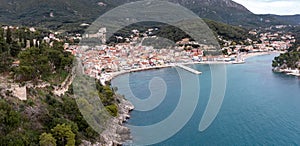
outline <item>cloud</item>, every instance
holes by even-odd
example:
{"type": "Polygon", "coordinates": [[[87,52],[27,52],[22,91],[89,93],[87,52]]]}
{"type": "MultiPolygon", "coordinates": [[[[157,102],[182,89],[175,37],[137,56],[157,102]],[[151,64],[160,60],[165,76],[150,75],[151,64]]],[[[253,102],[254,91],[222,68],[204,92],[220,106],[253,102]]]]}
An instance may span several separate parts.
{"type": "Polygon", "coordinates": [[[252,12],[256,14],[270,14],[285,15],[289,15],[300,14],[300,0],[232,0],[243,5],[247,8],[252,12]]]}

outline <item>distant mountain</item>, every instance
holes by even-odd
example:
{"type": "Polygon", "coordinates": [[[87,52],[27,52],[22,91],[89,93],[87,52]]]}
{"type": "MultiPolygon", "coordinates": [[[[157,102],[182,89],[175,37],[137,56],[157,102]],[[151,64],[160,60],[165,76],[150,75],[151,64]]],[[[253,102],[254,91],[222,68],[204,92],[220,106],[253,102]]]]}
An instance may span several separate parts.
{"type": "Polygon", "coordinates": [[[279,20],[292,25],[300,25],[300,15],[295,15],[283,16],[273,15],[271,16],[279,20]]]}
{"type": "Polygon", "coordinates": [[[60,28],[64,24],[74,23],[79,22],[87,22],[93,21],[97,14],[104,13],[108,8],[103,6],[98,5],[99,0],[25,0],[27,1],[19,0],[0,0],[0,22],[11,24],[20,24],[28,26],[44,26],[52,28],[60,28]]]}
{"type": "Polygon", "coordinates": [[[256,15],[251,12],[246,8],[243,6],[231,0],[171,0],[172,2],[179,3],[184,6],[188,8],[198,15],[202,18],[205,18],[233,25],[238,25],[246,27],[268,26],[270,25],[277,24],[281,24],[281,22],[274,18],[273,17],[256,15]]]}
{"type": "MultiPolygon", "coordinates": [[[[59,29],[72,28],[76,29],[75,26],[79,26],[80,23],[90,23],[104,13],[113,8],[125,3],[136,1],[138,0],[25,0],[0,0],[0,22],[10,24],[19,24],[29,26],[41,26],[53,29],[59,29]]],[[[239,25],[247,27],[267,26],[273,24],[279,24],[283,23],[272,16],[261,15],[263,16],[255,15],[241,5],[230,0],[168,0],[174,3],[178,3],[188,8],[201,17],[210,19],[233,25],[239,25]]]]}

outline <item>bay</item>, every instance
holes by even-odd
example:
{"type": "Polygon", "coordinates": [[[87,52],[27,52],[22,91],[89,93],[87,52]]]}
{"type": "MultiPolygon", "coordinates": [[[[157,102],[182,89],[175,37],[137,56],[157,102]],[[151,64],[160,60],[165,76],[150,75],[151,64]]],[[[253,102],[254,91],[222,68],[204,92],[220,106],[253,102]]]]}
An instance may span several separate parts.
{"type": "MultiPolygon", "coordinates": [[[[211,88],[211,73],[209,65],[199,65],[191,66],[204,73],[199,76],[200,94],[198,104],[189,122],[177,133],[165,141],[153,145],[179,146],[186,145],[300,145],[300,78],[272,72],[271,62],[275,55],[268,55],[250,58],[246,60],[246,64],[238,65],[226,65],[227,69],[227,82],[226,91],[223,103],[219,113],[209,128],[202,132],[198,130],[199,124],[210,96],[211,88]]],[[[112,81],[112,86],[118,87],[118,93],[124,95],[130,102],[132,99],[132,94],[141,99],[147,99],[151,94],[149,84],[153,78],[158,78],[164,80],[165,84],[151,85],[152,91],[160,93],[166,87],[167,91],[163,101],[155,109],[148,111],[133,111],[127,125],[144,126],[158,123],[168,117],[177,106],[181,95],[181,86],[180,77],[175,68],[167,68],[163,69],[132,73],[129,74],[129,85],[131,92],[125,85],[128,76],[119,76],[112,81]]],[[[134,139],[138,139],[141,134],[134,131],[131,132],[134,139]]],[[[163,131],[157,131],[158,133],[163,131]]]]}

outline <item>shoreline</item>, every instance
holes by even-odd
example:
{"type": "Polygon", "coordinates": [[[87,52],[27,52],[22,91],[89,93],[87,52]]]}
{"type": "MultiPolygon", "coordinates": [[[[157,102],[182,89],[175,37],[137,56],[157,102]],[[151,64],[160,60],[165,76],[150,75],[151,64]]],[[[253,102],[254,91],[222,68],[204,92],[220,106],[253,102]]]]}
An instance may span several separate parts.
{"type": "Polygon", "coordinates": [[[133,69],[125,71],[122,71],[110,73],[106,74],[110,76],[110,77],[105,79],[105,83],[106,81],[110,81],[119,76],[130,73],[139,72],[153,70],[159,69],[168,68],[174,67],[174,65],[163,65],[159,66],[151,67],[143,68],[133,69]]]}
{"type": "Polygon", "coordinates": [[[296,69],[284,69],[274,68],[273,71],[277,73],[282,73],[288,75],[299,77],[300,77],[300,70],[296,69]]]}
{"type": "MultiPolygon", "coordinates": [[[[112,140],[109,144],[123,144],[127,141],[131,141],[132,139],[131,133],[129,128],[124,125],[124,121],[125,123],[129,118],[130,120],[130,113],[133,109],[134,111],[134,105],[124,97],[123,97],[122,101],[118,106],[122,111],[117,121],[120,121],[118,122],[113,122],[118,124],[117,125],[116,127],[122,128],[125,132],[127,136],[124,136],[128,138],[128,139],[120,143],[120,141],[118,142],[112,140]]],[[[176,64],[174,63],[175,64],[170,64],[157,66],[142,68],[133,69],[124,71],[114,72],[106,74],[106,75],[110,76],[104,81],[104,83],[107,81],[111,81],[119,76],[130,73],[137,72],[147,71],[151,70],[167,68],[175,67],[176,64]]],[[[195,62],[179,63],[177,64],[185,65],[204,64],[202,65],[209,64],[207,65],[212,64],[242,64],[246,62],[238,62],[234,61],[228,62],[222,61],[208,61],[206,62],[195,62]]],[[[242,56],[243,60],[245,60],[254,57],[268,55],[279,53],[283,53],[285,52],[277,51],[274,51],[270,52],[259,52],[243,54],[242,56]]],[[[119,134],[117,133],[116,133],[117,135],[119,134]]]]}
{"type": "MultiPolygon", "coordinates": [[[[140,68],[123,71],[109,73],[105,74],[109,76],[110,77],[106,77],[103,81],[102,79],[102,83],[104,83],[108,81],[112,81],[115,78],[122,75],[130,73],[146,71],[158,69],[168,68],[175,67],[175,64],[187,65],[204,64],[202,65],[219,64],[243,64],[247,62],[243,61],[228,61],[230,62],[222,61],[206,61],[202,62],[193,62],[179,63],[175,63],[163,65],[156,66],[150,67],[140,68]]],[[[285,53],[282,51],[274,51],[270,52],[258,52],[243,54],[242,56],[243,60],[245,60],[254,57],[260,56],[269,55],[277,53],[285,53]]],[[[100,80],[101,82],[101,79],[100,80]]]]}
{"type": "Polygon", "coordinates": [[[273,51],[269,52],[259,52],[249,53],[241,57],[245,58],[243,59],[248,59],[254,57],[267,55],[276,54],[276,53],[281,54],[286,52],[284,51],[273,51]]]}
{"type": "Polygon", "coordinates": [[[117,100],[121,101],[118,104],[118,116],[116,117],[111,118],[110,122],[109,122],[108,126],[100,135],[102,141],[101,144],[110,146],[121,145],[122,145],[127,142],[132,140],[132,138],[131,133],[129,128],[125,126],[125,124],[130,117],[130,113],[134,108],[134,107],[131,102],[130,102],[124,97],[116,93],[117,100]]]}
{"type": "MultiPolygon", "coordinates": [[[[115,93],[120,101],[119,105],[118,103],[118,108],[119,112],[118,116],[113,118],[109,127],[106,131],[101,134],[102,144],[107,145],[122,145],[129,142],[133,140],[130,129],[124,124],[131,118],[130,112],[134,110],[134,105],[124,96],[120,96],[120,94],[116,93],[115,93]]],[[[114,72],[105,75],[110,76],[104,81],[111,81],[116,78],[122,75],[130,73],[146,71],[155,70],[174,67],[176,66],[175,62],[174,64],[170,64],[157,66],[142,68],[133,69],[124,71],[114,72]]],[[[275,51],[271,51],[273,52],[259,52],[243,54],[242,58],[245,60],[254,57],[267,55],[283,53],[285,52],[275,51]]],[[[235,62],[231,62],[211,61],[209,62],[197,62],[177,63],[180,64],[185,65],[204,64],[202,65],[209,64],[235,64],[235,62]]],[[[288,75],[293,75],[293,73],[289,72],[290,73],[284,72],[288,75]]],[[[300,74],[299,74],[295,76],[300,76],[300,74]]]]}
{"type": "MultiPolygon", "coordinates": [[[[125,123],[129,118],[130,120],[130,113],[133,109],[134,111],[134,105],[124,97],[123,96],[122,102],[119,104],[118,105],[119,109],[122,110],[122,111],[118,118],[117,118],[119,122],[114,121],[116,122],[113,123],[118,123],[117,126],[121,126],[119,128],[123,129],[124,133],[126,133],[127,136],[124,136],[128,138],[128,139],[120,143],[112,140],[107,144],[123,144],[127,141],[131,141],[132,139],[131,133],[129,128],[124,125],[124,121],[125,123]]],[[[175,64],[170,64],[166,65],[163,65],[151,67],[142,68],[134,69],[123,71],[115,72],[106,74],[110,77],[104,81],[104,83],[107,81],[111,81],[119,76],[130,73],[137,72],[147,71],[151,70],[167,68],[175,67],[175,64]]],[[[269,55],[277,53],[282,53],[284,52],[277,51],[274,51],[270,52],[266,52],[248,53],[243,55],[244,60],[254,57],[266,55],[269,55]]],[[[237,62],[229,62],[211,61],[209,62],[193,62],[181,63],[179,64],[185,65],[204,64],[234,64],[237,62]]],[[[119,134],[117,133],[116,133],[117,135],[119,134]]]]}

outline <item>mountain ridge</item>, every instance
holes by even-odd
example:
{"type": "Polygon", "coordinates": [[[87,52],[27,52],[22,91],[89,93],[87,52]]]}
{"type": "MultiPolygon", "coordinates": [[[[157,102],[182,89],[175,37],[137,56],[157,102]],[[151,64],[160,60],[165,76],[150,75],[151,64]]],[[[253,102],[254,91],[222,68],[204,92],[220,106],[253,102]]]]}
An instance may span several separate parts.
{"type": "MultiPolygon", "coordinates": [[[[101,0],[103,1],[95,0],[27,0],[26,3],[21,0],[0,0],[0,22],[8,24],[16,24],[28,26],[40,26],[52,29],[63,29],[66,27],[78,26],[82,23],[90,23],[100,16],[104,13],[116,7],[125,3],[139,1],[137,0],[101,0]]],[[[242,5],[230,0],[169,0],[167,1],[180,4],[189,9],[201,17],[233,25],[247,27],[261,27],[279,24],[285,24],[286,19],[280,19],[270,15],[255,15],[242,5]]]]}

